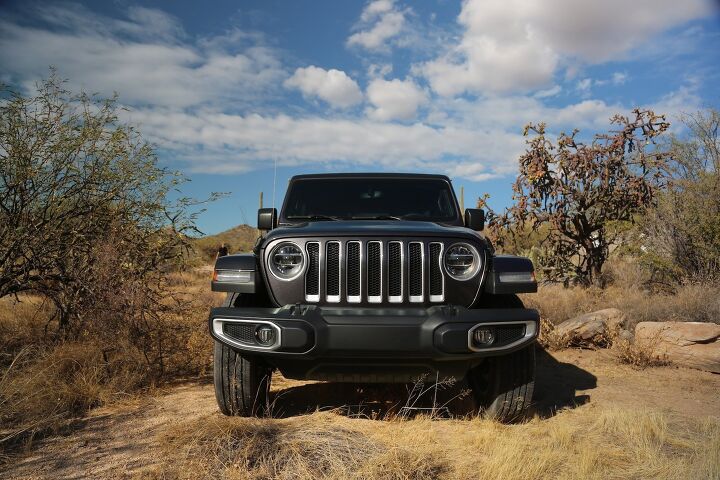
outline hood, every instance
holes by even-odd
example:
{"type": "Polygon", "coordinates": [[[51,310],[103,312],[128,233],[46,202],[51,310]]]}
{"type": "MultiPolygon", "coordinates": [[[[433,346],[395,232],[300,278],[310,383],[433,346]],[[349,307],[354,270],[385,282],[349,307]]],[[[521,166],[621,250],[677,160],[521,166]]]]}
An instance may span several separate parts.
{"type": "Polygon", "coordinates": [[[371,220],[343,220],[339,221],[317,221],[301,223],[289,226],[283,226],[270,231],[265,237],[266,242],[280,238],[303,237],[438,237],[453,237],[484,242],[484,238],[481,234],[465,227],[444,225],[432,222],[418,221],[371,220]]]}

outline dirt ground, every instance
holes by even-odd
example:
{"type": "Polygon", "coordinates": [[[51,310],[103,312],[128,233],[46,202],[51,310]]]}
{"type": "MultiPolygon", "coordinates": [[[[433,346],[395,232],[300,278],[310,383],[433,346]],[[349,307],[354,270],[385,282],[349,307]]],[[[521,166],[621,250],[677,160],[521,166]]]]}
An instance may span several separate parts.
{"type": "MultiPolygon", "coordinates": [[[[179,385],[152,396],[132,400],[125,403],[96,409],[85,418],[77,421],[65,434],[37,441],[28,452],[16,456],[0,468],[0,479],[38,478],[117,478],[140,477],[161,463],[158,453],[165,432],[178,424],[220,414],[215,403],[212,382],[208,379],[179,385]]],[[[713,417],[720,419],[720,375],[681,368],[661,367],[638,370],[617,363],[607,351],[568,350],[549,354],[544,352],[540,355],[535,397],[535,415],[544,421],[550,421],[557,411],[564,409],[589,409],[599,406],[645,408],[659,411],[677,420],[713,417]]],[[[275,416],[293,417],[318,410],[339,409],[343,414],[364,419],[385,418],[388,411],[403,403],[402,391],[386,387],[369,386],[358,388],[348,385],[294,382],[280,378],[273,378],[275,416]]],[[[460,411],[467,406],[467,401],[459,401],[453,408],[460,411]]]]}

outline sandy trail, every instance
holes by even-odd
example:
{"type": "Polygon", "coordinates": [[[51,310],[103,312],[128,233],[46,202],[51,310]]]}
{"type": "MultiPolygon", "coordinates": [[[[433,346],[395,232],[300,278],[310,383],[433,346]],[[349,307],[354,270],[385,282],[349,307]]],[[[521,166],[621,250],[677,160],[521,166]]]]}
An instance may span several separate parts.
{"type": "MultiPolygon", "coordinates": [[[[161,462],[156,452],[162,433],[174,425],[210,415],[219,415],[215,402],[212,384],[207,381],[187,383],[169,389],[157,395],[94,410],[66,435],[47,438],[37,442],[30,452],[15,458],[0,468],[0,478],[68,478],[123,478],[140,476],[161,462]]],[[[540,356],[536,395],[537,415],[550,418],[560,408],[588,408],[592,405],[649,408],[662,411],[673,417],[686,418],[720,417],[720,375],[680,368],[660,367],[639,371],[616,363],[607,351],[569,350],[540,356]]],[[[277,413],[282,416],[291,416],[314,410],[350,406],[367,417],[374,413],[381,416],[388,406],[397,403],[387,391],[377,387],[358,389],[345,385],[295,382],[274,377],[272,389],[280,394],[276,404],[277,413]]]]}

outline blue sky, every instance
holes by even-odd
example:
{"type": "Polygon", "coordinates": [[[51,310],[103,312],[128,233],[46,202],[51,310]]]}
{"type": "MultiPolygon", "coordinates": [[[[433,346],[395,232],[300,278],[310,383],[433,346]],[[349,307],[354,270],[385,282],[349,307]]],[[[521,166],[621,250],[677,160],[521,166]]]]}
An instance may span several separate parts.
{"type": "Polygon", "coordinates": [[[577,127],[588,133],[608,129],[608,118],[641,105],[671,117],[718,104],[720,77],[720,6],[711,0],[604,0],[571,0],[277,1],[118,1],[80,3],[7,1],[0,6],[0,79],[27,91],[53,64],[73,88],[108,95],[117,92],[124,107],[123,119],[138,124],[147,139],[157,146],[161,162],[190,176],[183,194],[202,198],[212,191],[232,192],[201,215],[199,225],[206,233],[215,233],[245,221],[254,224],[259,192],[264,190],[266,207],[272,204],[274,164],[278,163],[276,203],[280,205],[288,178],[297,173],[347,171],[398,171],[444,173],[451,177],[458,192],[463,185],[468,207],[487,191],[495,208],[508,206],[519,154],[524,150],[523,125],[544,120],[553,132],[577,127]]]}

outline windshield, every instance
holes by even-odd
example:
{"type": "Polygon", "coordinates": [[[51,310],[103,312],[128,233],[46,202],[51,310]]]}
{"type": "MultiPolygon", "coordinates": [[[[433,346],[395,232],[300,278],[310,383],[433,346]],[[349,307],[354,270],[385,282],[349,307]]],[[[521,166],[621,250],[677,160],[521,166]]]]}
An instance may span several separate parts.
{"type": "Polygon", "coordinates": [[[453,193],[449,183],[442,179],[396,178],[307,178],[293,181],[288,192],[281,219],[287,221],[300,220],[375,219],[398,220],[402,219],[441,222],[454,222],[459,218],[453,193]]]}

